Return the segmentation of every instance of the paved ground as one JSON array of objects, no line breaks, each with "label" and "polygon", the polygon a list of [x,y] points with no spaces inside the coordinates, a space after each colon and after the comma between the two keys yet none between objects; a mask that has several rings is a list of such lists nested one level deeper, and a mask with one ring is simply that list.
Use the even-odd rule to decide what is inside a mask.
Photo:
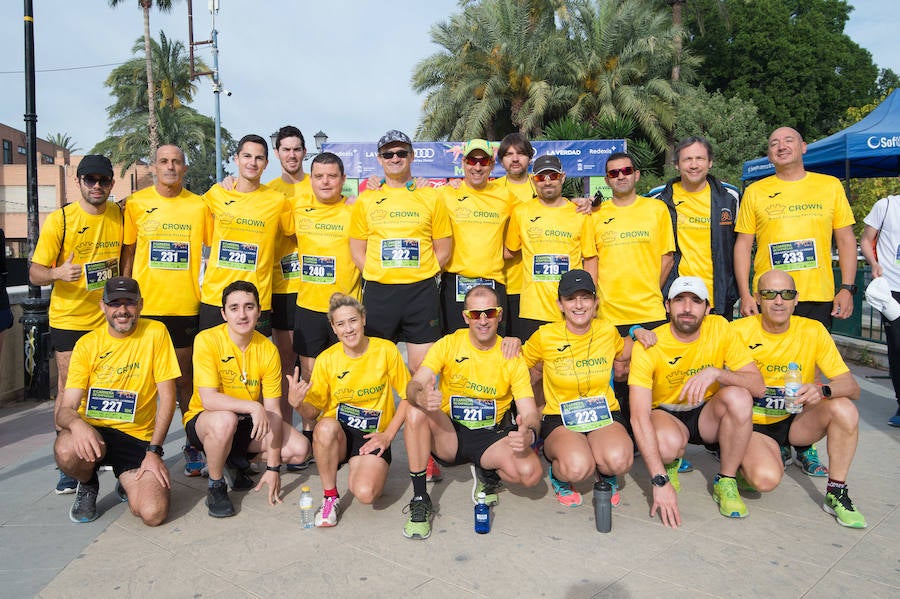
[{"label": "paved ground", "polygon": [[[51,491],[57,479],[52,458],[52,405],[17,404],[0,410],[0,597],[126,596],[131,597],[268,597],[328,594],[333,597],[565,597],[865,597],[900,597],[900,509],[900,430],[885,425],[895,406],[886,381],[865,378],[879,372],[853,367],[862,388],[859,450],[850,476],[851,494],[870,524],[867,530],[844,529],[820,509],[825,480],[808,478],[792,465],[780,487],[766,496],[746,498],[751,517],[738,521],[721,518],[710,495],[715,463],[702,449],[690,447],[688,456],[699,469],[682,477],[683,528],[671,531],[648,517],[649,478],[640,458],[625,482],[622,505],[614,510],[613,531],[605,535],[595,532],[590,504],[570,510],[557,505],[546,483],[526,492],[510,488],[501,494],[490,535],[475,535],[468,468],[452,468],[431,492],[440,509],[430,540],[409,541],[400,534],[410,493],[402,438],[395,441],[394,462],[385,495],[374,507],[361,505],[347,495],[341,524],[334,529],[302,530],[299,525],[299,487],[308,481],[318,497],[321,488],[313,467],[308,474],[285,474],[285,504],[270,508],[261,494],[233,494],[238,512],[234,519],[214,520],[205,513],[205,480],[182,477],[180,451],[184,432],[175,424],[166,444],[167,460],[175,481],[170,519],[158,529],[145,528],[115,497],[112,473],[101,474],[101,518],[90,524],[71,524],[67,514],[73,496],[57,496]],[[346,489],[346,472],[342,470],[338,486]]]}]

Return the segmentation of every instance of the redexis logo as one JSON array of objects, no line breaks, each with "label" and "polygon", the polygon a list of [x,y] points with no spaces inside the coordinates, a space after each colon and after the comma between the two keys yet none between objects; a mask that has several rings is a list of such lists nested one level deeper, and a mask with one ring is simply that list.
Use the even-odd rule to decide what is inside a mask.
[{"label": "redexis logo", "polygon": [[900,148],[900,134],[888,137],[882,136],[881,137],[875,136],[870,136],[867,140],[867,146],[872,149],[889,148]]}]

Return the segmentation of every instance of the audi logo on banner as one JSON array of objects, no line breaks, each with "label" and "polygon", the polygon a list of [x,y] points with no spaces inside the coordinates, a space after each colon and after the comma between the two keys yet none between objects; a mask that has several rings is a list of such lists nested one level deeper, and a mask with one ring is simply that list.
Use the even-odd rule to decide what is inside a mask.
[{"label": "audi logo on banner", "polygon": [[435,156],[435,152],[433,148],[414,148],[414,155],[416,159],[433,159]]}]

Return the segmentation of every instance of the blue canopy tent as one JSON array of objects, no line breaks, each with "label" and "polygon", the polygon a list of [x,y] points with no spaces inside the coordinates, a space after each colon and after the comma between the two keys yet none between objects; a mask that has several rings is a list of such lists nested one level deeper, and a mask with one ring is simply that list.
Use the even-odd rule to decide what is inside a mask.
[{"label": "blue canopy tent", "polygon": [[[831,175],[841,179],[897,176],[900,172],[900,90],[895,90],[885,100],[863,119],[839,132],[810,144],[804,157],[805,170]],[[748,182],[774,174],[774,167],[765,156],[744,163],[741,179]]]}]

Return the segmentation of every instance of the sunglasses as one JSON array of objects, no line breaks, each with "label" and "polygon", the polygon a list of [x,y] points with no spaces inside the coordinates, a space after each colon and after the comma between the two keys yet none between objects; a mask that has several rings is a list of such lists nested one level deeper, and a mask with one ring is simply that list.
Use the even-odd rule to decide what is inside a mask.
[{"label": "sunglasses", "polygon": [[463,310],[463,314],[467,319],[478,320],[484,315],[487,319],[492,319],[498,316],[502,313],[502,307],[491,307],[484,309],[467,309]]},{"label": "sunglasses", "polygon": [[381,158],[388,160],[394,158],[394,156],[404,159],[408,157],[410,153],[408,150],[399,150],[397,151],[387,151],[380,153]]},{"label": "sunglasses", "polygon": [[124,299],[118,299],[108,302],[104,302],[108,307],[113,308],[118,308],[123,306],[128,307],[133,307],[137,305],[136,301]]},{"label": "sunglasses", "polygon": [[798,293],[796,290],[786,289],[777,290],[771,289],[760,289],[758,292],[761,298],[767,300],[774,300],[776,296],[780,295],[785,300],[791,300],[795,299]]},{"label": "sunglasses", "polygon": [[471,166],[477,166],[475,165],[483,166],[487,166],[491,164],[492,158],[485,156],[483,157],[465,157],[464,160],[465,163]]},{"label": "sunglasses", "polygon": [[109,187],[112,183],[112,179],[105,177],[99,177],[92,175],[85,175],[80,178],[89,187],[94,187],[98,183],[103,187]]},{"label": "sunglasses", "polygon": [[543,182],[548,180],[553,181],[559,180],[563,173],[555,172],[550,172],[546,173],[535,174],[534,177],[535,181],[539,182]]},{"label": "sunglasses", "polygon": [[628,176],[634,173],[635,169],[630,166],[617,169],[612,169],[606,172],[609,178],[618,178],[620,174],[623,175]]}]

